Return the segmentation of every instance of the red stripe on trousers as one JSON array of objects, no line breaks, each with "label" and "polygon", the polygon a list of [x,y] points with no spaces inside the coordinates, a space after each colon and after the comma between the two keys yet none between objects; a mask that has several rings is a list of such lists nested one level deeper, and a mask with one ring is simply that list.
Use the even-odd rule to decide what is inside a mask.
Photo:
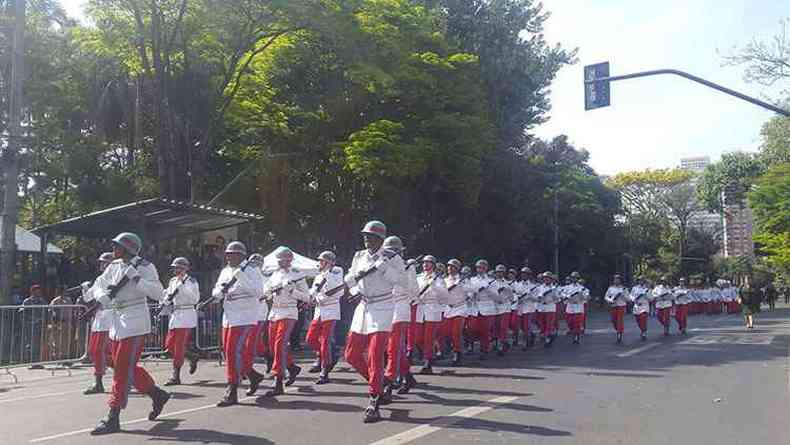
[{"label": "red stripe on trousers", "polygon": [[174,368],[181,368],[183,365],[185,357],[186,348],[191,338],[192,328],[175,328],[168,331],[165,342],[165,348],[171,355],[173,359],[173,364]]},{"label": "red stripe on trousers", "polygon": [[360,334],[349,331],[345,353],[345,359],[360,375],[368,381],[369,387],[369,394],[375,396],[381,395],[385,368],[386,352],[388,342],[389,332],[378,332],[370,334]]},{"label": "red stripe on trousers", "polygon": [[114,366],[112,389],[108,405],[112,408],[125,409],[127,404],[129,390],[132,385],[139,393],[148,394],[154,386],[154,381],[145,369],[137,365],[143,349],[145,336],[135,336],[111,342],[112,359]]}]

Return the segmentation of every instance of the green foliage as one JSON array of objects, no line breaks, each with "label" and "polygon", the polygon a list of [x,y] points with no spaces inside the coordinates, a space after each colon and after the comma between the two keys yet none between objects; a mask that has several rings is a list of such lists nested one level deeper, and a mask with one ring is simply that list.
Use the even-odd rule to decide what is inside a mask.
[{"label": "green foliage", "polygon": [[765,168],[759,157],[755,154],[742,152],[724,153],[720,161],[710,165],[705,169],[697,187],[699,199],[711,212],[722,212],[722,192],[725,192],[727,203],[738,205],[745,200],[745,194],[749,189],[754,180],[764,172]]},{"label": "green foliage", "polygon": [[790,118],[777,116],[771,119],[763,125],[761,133],[763,141],[761,148],[760,158],[765,165],[770,166],[781,163],[786,163],[790,162]]},{"label": "green foliage", "polygon": [[750,206],[753,210],[755,216],[757,232],[755,240],[759,245],[760,251],[767,256],[767,262],[773,266],[785,276],[790,276],[790,163],[775,164],[760,179],[756,181],[755,186],[748,196]]}]

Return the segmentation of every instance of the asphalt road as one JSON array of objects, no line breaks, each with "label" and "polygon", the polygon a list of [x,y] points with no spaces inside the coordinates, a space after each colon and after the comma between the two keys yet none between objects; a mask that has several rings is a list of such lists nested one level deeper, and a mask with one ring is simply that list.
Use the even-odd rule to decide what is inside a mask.
[{"label": "asphalt road", "polygon": [[[219,409],[213,405],[223,392],[223,370],[214,363],[203,362],[196,376],[184,376],[185,385],[177,387],[160,420],[151,423],[145,418],[150,407],[149,399],[134,394],[122,416],[124,433],[94,439],[87,433],[106,412],[106,395],[83,396],[80,391],[92,381],[88,369],[76,370],[72,376],[41,371],[18,370],[19,383],[0,373],[0,444],[140,444],[368,444],[387,445],[411,443],[452,444],[630,444],[715,445],[734,444],[790,444],[790,308],[782,306],[775,312],[758,314],[756,330],[745,332],[739,315],[691,316],[689,336],[660,337],[656,321],[652,319],[650,340],[641,343],[633,318],[627,315],[625,343],[617,346],[605,313],[593,316],[582,345],[574,345],[564,336],[550,349],[537,348],[481,363],[469,359],[463,368],[442,368],[441,376],[418,376],[421,386],[382,409],[383,422],[365,426],[360,419],[366,402],[366,385],[342,364],[333,376],[334,384],[314,387],[312,375],[303,374],[284,396],[275,399],[245,398],[240,406]],[[156,381],[163,383],[170,372],[167,363],[147,363]]]}]

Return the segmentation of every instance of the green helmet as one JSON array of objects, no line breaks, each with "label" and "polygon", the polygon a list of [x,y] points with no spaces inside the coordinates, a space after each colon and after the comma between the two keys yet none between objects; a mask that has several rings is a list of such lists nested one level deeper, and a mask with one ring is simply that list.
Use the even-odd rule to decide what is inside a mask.
[{"label": "green helmet", "polygon": [[367,222],[360,233],[375,236],[383,240],[387,234],[387,229],[385,224],[380,221],[375,220]]},{"label": "green helmet", "polygon": [[130,254],[136,256],[140,253],[142,246],[142,242],[141,238],[137,235],[133,233],[128,232],[124,232],[116,236],[112,241],[113,243],[118,245],[128,252]]}]

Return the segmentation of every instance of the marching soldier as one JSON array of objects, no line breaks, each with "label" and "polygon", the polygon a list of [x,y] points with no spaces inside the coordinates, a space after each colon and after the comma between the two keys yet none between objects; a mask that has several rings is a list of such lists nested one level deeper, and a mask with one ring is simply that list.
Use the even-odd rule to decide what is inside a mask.
[{"label": "marching soldier", "polygon": [[113,255],[115,259],[96,280],[94,291],[85,296],[98,302],[105,310],[109,311],[111,320],[109,337],[112,341],[113,382],[112,393],[109,400],[110,412],[90,434],[95,435],[103,435],[120,431],[120,411],[126,407],[130,387],[134,386],[138,392],[148,395],[152,401],[152,408],[148,416],[149,420],[156,419],[171,396],[156,385],[146,370],[138,364],[146,337],[151,331],[150,313],[147,304],[147,298],[161,299],[164,291],[155,268],[151,263],[139,257],[143,242],[136,234],[126,232],[120,234],[113,239]]},{"label": "marching soldier", "polygon": [[541,334],[546,348],[551,347],[556,337],[555,321],[557,308],[557,303],[559,296],[557,292],[556,279],[549,270],[541,274],[542,284],[538,288],[537,292],[538,296],[538,321],[541,328]]},{"label": "marching soldier", "polygon": [[656,302],[655,305],[657,313],[657,318],[664,328],[664,336],[668,336],[670,327],[670,316],[674,298],[672,288],[667,285],[667,277],[661,277],[658,282],[658,284],[652,291],[652,296]]},{"label": "marching soldier", "polygon": [[681,334],[685,336],[688,320],[688,305],[691,301],[689,295],[689,291],[686,287],[686,281],[684,277],[679,280],[679,285],[673,291],[675,303],[675,317],[678,324],[678,328]]},{"label": "marching soldier", "polygon": [[483,361],[487,359],[487,355],[490,351],[491,335],[491,324],[497,312],[495,301],[498,297],[492,285],[496,280],[489,277],[488,272],[489,263],[486,260],[482,259],[477,261],[476,266],[476,274],[471,280],[471,285],[474,292],[474,299],[477,310],[474,322],[474,330],[480,341],[480,360]]},{"label": "marching soldier", "polygon": [[471,291],[468,280],[460,275],[462,263],[457,259],[450,259],[447,264],[448,275],[445,279],[445,283],[448,293],[447,310],[444,315],[445,317],[453,350],[453,356],[452,365],[457,366],[461,365],[462,339],[463,330],[467,313],[466,309],[467,299]]},{"label": "marching soldier", "polygon": [[[100,393],[104,393],[103,378],[107,365],[107,361],[110,356],[110,347],[109,332],[112,322],[112,312],[99,308],[95,311],[91,326],[91,330],[88,347],[88,354],[93,362],[95,383],[89,387],[82,393],[87,395]],[[91,286],[90,282],[83,282],[82,286],[83,300],[87,302],[97,299],[92,295],[99,290],[96,282]],[[113,252],[106,252],[101,254],[98,260],[99,271],[103,272],[114,259]]]},{"label": "marching soldier", "polygon": [[509,348],[507,340],[508,329],[509,327],[510,307],[513,296],[513,291],[511,286],[506,277],[507,270],[506,266],[500,264],[495,267],[495,281],[492,287],[496,290],[495,297],[496,315],[494,321],[494,334],[496,341],[497,356],[503,356]]},{"label": "marching soldier", "polygon": [[609,287],[603,299],[610,305],[610,311],[612,323],[617,333],[617,343],[622,343],[624,328],[624,316],[627,303],[626,299],[628,291],[622,284],[622,277],[617,273],[613,278],[612,286]]},{"label": "marching soldier", "polygon": [[[295,364],[289,350],[289,340],[299,315],[298,302],[310,302],[310,294],[305,280],[307,276],[291,267],[294,257],[293,251],[289,248],[280,246],[275,250],[274,255],[278,262],[278,268],[264,285],[264,294],[271,303],[271,309],[269,319],[269,331],[270,347],[273,357],[272,373],[275,379],[271,390],[265,394],[270,397],[284,394],[284,386],[291,386],[302,369]],[[286,371],[288,377],[285,381]]]},{"label": "marching soldier", "polygon": [[508,270],[508,282],[512,291],[512,296],[510,300],[510,310],[508,318],[508,326],[511,332],[512,347],[515,348],[518,344],[519,339],[520,323],[519,305],[518,297],[523,291],[524,284],[520,279],[519,272],[512,268]]},{"label": "marching soldier", "polygon": [[[410,371],[411,362],[407,356],[407,333],[411,324],[411,315],[412,301],[416,299],[419,290],[416,269],[417,261],[411,258],[406,265],[403,280],[393,286],[393,295],[394,311],[391,330],[387,344],[387,362],[385,372],[385,381],[392,383],[385,388],[385,398],[390,398],[393,387],[398,387],[398,394],[406,394],[418,384]],[[386,251],[401,252],[405,250],[401,239],[395,235],[385,238],[382,249]]]},{"label": "marching soldier", "polygon": [[214,303],[221,301],[223,305],[222,340],[225,358],[225,368],[227,385],[225,394],[217,404],[220,408],[238,404],[238,386],[243,377],[247,377],[249,381],[248,395],[255,394],[264,376],[253,369],[251,358],[245,357],[252,352],[244,346],[257,324],[257,318],[262,291],[259,274],[254,271],[255,266],[251,262],[243,260],[247,254],[246,246],[242,242],[235,241],[228,244],[225,250],[226,266],[222,269],[212,293]]},{"label": "marching soldier", "polygon": [[310,369],[311,373],[320,372],[319,378],[315,383],[319,385],[330,383],[329,374],[335,363],[334,350],[334,332],[336,323],[340,318],[340,297],[344,294],[345,288],[343,269],[335,265],[336,257],[332,251],[325,251],[318,256],[319,266],[319,273],[314,280],[310,292],[310,296],[315,307],[313,319],[309,327],[306,337],[306,342],[318,355],[317,365]]},{"label": "marching soldier", "polygon": [[[256,357],[263,357],[266,363],[266,373],[270,372],[273,362],[273,358],[269,346],[269,336],[268,332],[269,328],[268,318],[270,309],[268,302],[265,298],[261,297],[258,302],[257,317],[257,323],[253,328],[244,345],[245,351],[243,355],[245,359],[244,369],[251,369],[254,361]],[[251,255],[248,259],[250,266],[251,272],[255,277],[254,281],[261,290],[260,294],[272,272],[268,271],[268,275],[264,274],[263,268],[265,259],[261,253],[256,253]]]},{"label": "marching soldier", "polygon": [[650,288],[646,285],[644,278],[638,276],[636,286],[632,286],[629,296],[630,299],[633,304],[633,311],[635,319],[640,330],[640,337],[643,342],[647,340],[648,319],[652,297],[650,292]]},{"label": "marching soldier", "polygon": [[419,373],[427,375],[433,374],[432,368],[434,353],[434,342],[442,321],[442,304],[448,299],[446,287],[441,275],[436,268],[436,258],[431,255],[427,255],[423,258],[422,267],[423,272],[416,278],[420,289],[417,296],[418,304],[416,319],[422,326],[422,334],[417,337],[421,340],[420,347],[425,363]]},{"label": "marching soldier", "polygon": [[521,328],[525,336],[525,342],[523,350],[535,345],[535,334],[533,327],[537,325],[537,320],[536,318],[538,302],[536,291],[540,285],[534,279],[534,274],[528,266],[521,269],[521,274],[523,286],[521,292],[517,297],[519,304],[519,311]]},{"label": "marching soldier", "polygon": [[365,249],[356,252],[350,268],[345,277],[345,281],[355,299],[359,300],[353,316],[345,352],[346,361],[369,383],[369,404],[365,410],[363,419],[366,424],[380,420],[379,406],[382,402],[389,403],[382,399],[385,383],[384,371],[386,359],[386,350],[394,313],[393,294],[394,286],[404,281],[405,264],[398,252],[381,249],[387,230],[385,225],[379,221],[369,221],[362,230]]},{"label": "marching soldier", "polygon": [[189,275],[190,263],[188,259],[181,257],[174,259],[171,264],[174,274],[164,292],[161,315],[169,315],[169,321],[168,332],[164,346],[173,358],[173,376],[163,385],[168,386],[181,384],[180,372],[186,356],[189,356],[190,366],[189,373],[193,375],[197,368],[198,357],[187,350],[193,331],[197,325],[197,313],[194,306],[200,301],[198,281]]},{"label": "marching soldier", "polygon": [[573,344],[579,344],[583,329],[584,321],[584,304],[589,297],[589,290],[579,283],[580,275],[578,272],[574,272],[570,275],[571,283],[565,287],[565,295],[566,302],[565,309],[568,326],[573,337]]}]

